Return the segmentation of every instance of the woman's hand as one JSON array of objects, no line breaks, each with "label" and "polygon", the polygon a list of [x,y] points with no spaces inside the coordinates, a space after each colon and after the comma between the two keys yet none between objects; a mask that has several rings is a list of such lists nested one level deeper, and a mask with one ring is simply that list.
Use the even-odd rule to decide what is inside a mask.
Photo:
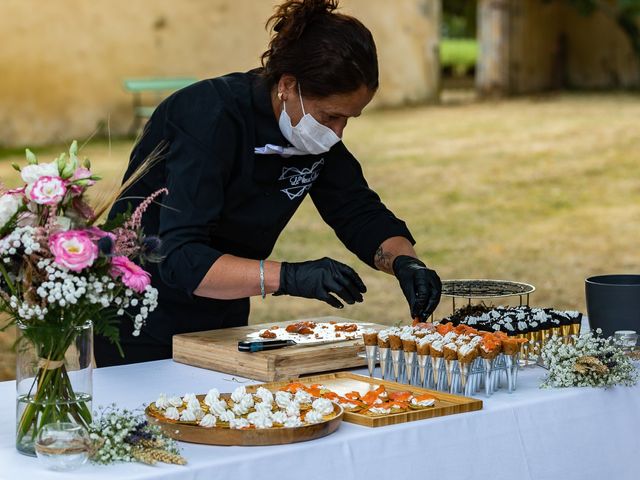
[{"label": "woman's hand", "polygon": [[282,262],[280,273],[280,287],[273,295],[288,295],[321,300],[336,308],[340,308],[344,306],[334,295],[338,297],[348,304],[364,301],[362,294],[366,292],[366,287],[356,272],[349,266],[326,257],[318,260],[295,263]]},{"label": "woman's hand", "polygon": [[430,316],[436,308],[440,300],[442,286],[441,281],[436,272],[426,267],[425,264],[416,258],[405,255],[400,255],[395,257],[392,267],[394,273],[409,304],[411,314],[412,318],[417,318],[423,320]]},{"label": "woman's hand", "polygon": [[433,313],[440,301],[442,285],[436,272],[426,267],[424,263],[418,259],[415,251],[410,241],[403,237],[391,237],[383,242],[375,253],[374,264],[380,270],[395,275],[406,298],[410,308],[410,312],[413,319],[424,320]]}]

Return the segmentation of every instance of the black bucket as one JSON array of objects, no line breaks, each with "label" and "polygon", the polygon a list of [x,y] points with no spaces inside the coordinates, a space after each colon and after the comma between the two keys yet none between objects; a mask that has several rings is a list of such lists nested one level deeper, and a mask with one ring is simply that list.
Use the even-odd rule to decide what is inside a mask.
[{"label": "black bucket", "polygon": [[586,279],[585,284],[586,304],[589,323],[592,330],[600,328],[605,336],[611,336],[616,330],[634,330],[640,333],[640,274],[612,274],[608,275],[593,276]]}]

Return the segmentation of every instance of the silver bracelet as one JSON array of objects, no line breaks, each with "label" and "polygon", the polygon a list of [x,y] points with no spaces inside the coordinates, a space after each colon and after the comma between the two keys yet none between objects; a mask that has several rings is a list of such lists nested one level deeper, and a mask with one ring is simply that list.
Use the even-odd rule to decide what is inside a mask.
[{"label": "silver bracelet", "polygon": [[260,280],[260,288],[262,299],[265,299],[266,295],[265,291],[264,276],[264,260],[260,260],[260,270],[259,274]]}]

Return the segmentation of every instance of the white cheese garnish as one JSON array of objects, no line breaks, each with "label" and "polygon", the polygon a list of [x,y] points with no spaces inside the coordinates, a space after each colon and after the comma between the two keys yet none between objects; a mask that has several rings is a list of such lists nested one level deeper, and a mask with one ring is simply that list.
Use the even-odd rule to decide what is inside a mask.
[{"label": "white cheese garnish", "polygon": [[160,410],[164,410],[170,406],[170,404],[166,395],[167,394],[161,393],[158,397],[158,398],[155,402],[155,406]]},{"label": "white cheese garnish", "polygon": [[333,405],[331,401],[327,399],[323,398],[319,398],[314,400],[312,404],[312,408],[323,416],[331,414],[333,411]]},{"label": "white cheese garnish", "polygon": [[321,414],[317,411],[312,409],[313,410],[308,411],[305,416],[305,422],[311,424],[319,423],[323,421],[323,415]]},{"label": "white cheese garnish", "polygon": [[167,419],[173,420],[177,420],[180,418],[180,414],[176,407],[172,406],[170,406],[165,410],[164,415]]},{"label": "white cheese garnish", "polygon": [[205,404],[210,406],[213,401],[218,400],[220,395],[218,389],[214,388],[213,388],[209,390],[204,399]]},{"label": "white cheese garnish", "polygon": [[207,414],[203,416],[203,418],[199,421],[199,425],[206,428],[211,428],[215,426],[217,422],[215,416],[211,414]]}]

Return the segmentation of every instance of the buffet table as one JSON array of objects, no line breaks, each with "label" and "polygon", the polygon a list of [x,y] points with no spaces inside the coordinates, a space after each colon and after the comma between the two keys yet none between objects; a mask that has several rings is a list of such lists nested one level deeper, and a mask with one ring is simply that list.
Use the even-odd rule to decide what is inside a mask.
[{"label": "buffet table", "polygon": [[[512,395],[500,390],[488,399],[480,395],[485,407],[480,411],[378,428],[367,428],[343,422],[336,434],[311,442],[269,447],[217,447],[182,443],[183,454],[189,461],[188,466],[127,464],[104,466],[86,465],[72,472],[57,473],[42,469],[37,460],[20,454],[14,449],[15,407],[15,382],[0,382],[0,479],[118,478],[122,480],[135,479],[298,479],[302,478],[343,479],[413,478],[436,479],[582,480],[599,479],[631,480],[639,478],[637,456],[640,451],[640,385],[632,388],[539,390],[538,386],[545,371],[537,366],[520,371],[517,390]],[[97,369],[94,374],[94,407],[115,402],[121,407],[134,408],[154,400],[160,392],[183,394],[187,392],[203,393],[214,386],[221,391],[231,391],[244,379],[164,360],[126,366]]]}]

